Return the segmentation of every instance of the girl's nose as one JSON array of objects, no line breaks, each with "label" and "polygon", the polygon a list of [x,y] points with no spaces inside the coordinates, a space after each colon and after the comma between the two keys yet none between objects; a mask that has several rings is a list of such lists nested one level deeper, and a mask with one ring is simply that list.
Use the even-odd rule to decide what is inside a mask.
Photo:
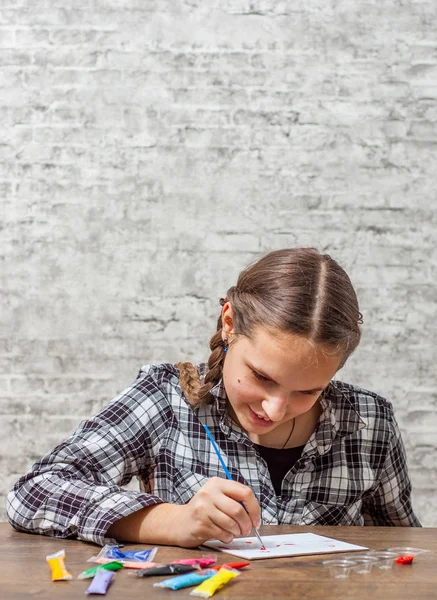
[{"label": "girl's nose", "polygon": [[276,422],[281,420],[285,416],[288,402],[288,398],[284,396],[274,395],[276,396],[270,396],[263,401],[261,405],[268,418]]}]

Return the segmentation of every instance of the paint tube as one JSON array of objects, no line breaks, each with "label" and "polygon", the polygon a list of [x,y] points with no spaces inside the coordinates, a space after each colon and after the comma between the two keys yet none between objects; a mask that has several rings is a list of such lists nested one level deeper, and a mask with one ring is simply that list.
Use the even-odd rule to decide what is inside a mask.
[{"label": "paint tube", "polygon": [[243,561],[239,562],[235,562],[220,564],[209,568],[216,570],[218,570],[222,568],[228,568],[237,569],[239,570],[245,567],[250,566],[250,562],[248,561]]},{"label": "paint tube", "polygon": [[206,568],[215,563],[217,559],[217,555],[209,555],[203,557],[195,558],[181,559],[173,561],[169,564],[178,564],[193,565],[197,565],[200,569]]},{"label": "paint tube", "polygon": [[80,580],[94,577],[97,571],[103,569],[111,571],[115,571],[119,570],[123,568],[123,564],[117,561],[113,561],[106,564],[96,566],[86,570],[81,573],[78,577]]},{"label": "paint tube", "polygon": [[105,595],[113,577],[115,576],[114,572],[102,569],[97,572],[92,580],[90,585],[85,593],[89,595],[94,594]]},{"label": "paint tube", "polygon": [[194,566],[179,564],[169,564],[141,570],[134,574],[138,577],[143,577],[158,576],[176,574],[182,574],[189,573],[193,571],[198,570],[198,566]]},{"label": "paint tube", "polygon": [[52,581],[71,580],[72,576],[67,570],[64,562],[65,556],[65,550],[61,550],[53,554],[46,556],[46,560],[51,568],[52,576]]},{"label": "paint tube", "polygon": [[[124,568],[137,569],[144,569],[151,568],[162,565],[160,563],[152,562],[133,561],[121,559],[118,559],[117,562],[120,562]],[[111,558],[104,558],[103,557],[99,558],[97,556],[93,556],[86,562],[93,562],[98,563],[102,565],[114,562]]]},{"label": "paint tube", "polygon": [[157,547],[151,549],[141,550],[136,550],[124,551],[120,550],[119,546],[115,545],[105,545],[101,550],[97,556],[97,558],[111,558],[109,559],[122,562],[124,560],[148,562],[152,561],[157,551]]},{"label": "paint tube", "polygon": [[194,586],[196,586],[200,583],[216,575],[216,571],[212,570],[203,570],[205,571],[200,571],[189,573],[168,579],[154,584],[154,587],[160,587],[169,588],[173,590],[177,590],[183,588]]},{"label": "paint tube", "polygon": [[152,561],[158,549],[157,546],[151,549],[143,550],[121,551],[118,545],[105,545],[98,554],[89,558],[87,562],[93,562],[101,564],[106,564],[114,561],[121,562],[125,568],[130,568],[143,569],[156,566],[158,564]]},{"label": "paint tube", "polygon": [[191,592],[190,595],[204,598],[208,598],[214,595],[214,594],[231,580],[240,575],[240,572],[236,570],[228,568],[221,568],[214,576],[209,579],[204,581]]}]

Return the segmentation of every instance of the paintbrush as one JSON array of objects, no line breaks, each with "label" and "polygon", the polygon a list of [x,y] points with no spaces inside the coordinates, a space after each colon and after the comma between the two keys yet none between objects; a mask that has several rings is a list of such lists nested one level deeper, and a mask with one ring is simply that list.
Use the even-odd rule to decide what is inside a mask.
[{"label": "paintbrush", "polygon": [[[222,466],[227,478],[232,481],[233,479],[222,457],[219,449],[207,425],[203,424],[203,426],[209,439],[220,462]],[[256,528],[253,525],[253,529],[258,540],[261,545],[261,549],[264,550],[266,549],[264,544]],[[247,513],[248,512],[242,501],[240,503]]]}]

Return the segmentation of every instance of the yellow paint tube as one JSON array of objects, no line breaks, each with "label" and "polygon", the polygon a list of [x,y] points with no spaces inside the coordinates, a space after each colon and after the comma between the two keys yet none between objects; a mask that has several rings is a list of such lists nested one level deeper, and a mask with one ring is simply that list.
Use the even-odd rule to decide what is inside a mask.
[{"label": "yellow paint tube", "polygon": [[214,595],[214,593],[220,589],[230,581],[241,574],[240,572],[234,569],[224,567],[219,570],[217,574],[201,583],[200,585],[193,589],[190,595],[197,596],[203,598],[209,598]]},{"label": "yellow paint tube", "polygon": [[46,555],[46,560],[51,568],[52,576],[52,581],[71,580],[72,576],[67,570],[64,563],[65,555],[65,550],[60,550],[60,551],[51,555]]}]

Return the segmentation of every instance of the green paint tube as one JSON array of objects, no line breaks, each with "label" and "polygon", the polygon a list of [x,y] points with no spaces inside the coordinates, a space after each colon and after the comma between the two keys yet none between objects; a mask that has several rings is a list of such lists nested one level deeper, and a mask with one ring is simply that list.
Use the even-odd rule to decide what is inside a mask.
[{"label": "green paint tube", "polygon": [[104,569],[102,570],[116,571],[123,568],[123,564],[117,561],[113,561],[108,563],[95,566],[82,572],[78,577],[78,579],[84,579],[93,578],[98,571]]}]

